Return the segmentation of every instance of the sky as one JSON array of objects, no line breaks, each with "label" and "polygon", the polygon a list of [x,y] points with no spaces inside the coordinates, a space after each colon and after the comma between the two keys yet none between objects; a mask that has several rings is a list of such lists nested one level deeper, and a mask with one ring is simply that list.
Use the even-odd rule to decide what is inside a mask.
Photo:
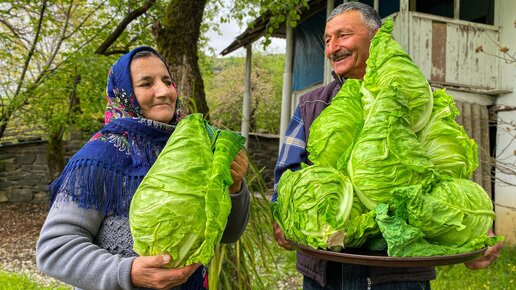
[{"label": "sky", "polygon": [[[223,35],[218,35],[215,31],[211,30],[208,33],[209,45],[214,48],[216,53],[219,58],[221,56],[220,52],[230,45],[235,39],[239,35],[244,32],[247,27],[239,27],[237,23],[233,22],[228,23],[224,23],[220,25],[220,31]],[[285,40],[280,38],[272,38],[271,43],[266,50],[260,49],[260,51],[267,53],[285,53]],[[227,55],[228,56],[245,56],[245,49],[240,47],[239,49]],[[261,39],[254,43],[261,43],[262,39]],[[253,50],[257,48],[254,46]],[[258,47],[261,48],[261,45]]]}]

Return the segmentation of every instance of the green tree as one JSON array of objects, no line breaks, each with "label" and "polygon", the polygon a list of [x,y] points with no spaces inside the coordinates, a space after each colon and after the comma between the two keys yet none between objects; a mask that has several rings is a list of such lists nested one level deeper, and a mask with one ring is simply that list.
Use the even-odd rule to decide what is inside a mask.
[{"label": "green tree", "polygon": [[[3,72],[0,76],[0,138],[2,137],[10,121],[16,116],[46,132],[49,141],[48,164],[53,176],[63,168],[62,136],[72,128],[91,127],[91,122],[83,120],[98,119],[90,114],[101,112],[99,106],[107,73],[106,60],[113,61],[112,57],[96,57],[93,51],[107,55],[126,50],[132,45],[148,42],[151,37],[142,26],[135,25],[125,32],[131,22],[150,8],[154,1],[148,1],[141,7],[130,5],[131,1],[109,1],[105,0],[89,1],[61,1],[56,0],[26,1],[5,1],[0,7],[0,45],[7,49],[0,51],[0,62]],[[117,46],[110,51],[103,49],[118,39]]]},{"label": "green tree", "polygon": [[[253,58],[251,72],[251,118],[250,122],[251,130],[255,132],[271,133],[276,134],[279,132],[279,124],[281,104],[282,84],[282,74],[284,62],[284,55],[266,55],[262,53],[254,53]],[[208,78],[207,87],[207,99],[210,106],[210,113],[212,122],[219,127],[226,128],[237,131],[240,130],[242,115],[241,113],[242,109],[243,87],[245,72],[245,58],[239,57],[232,57],[228,58],[215,59],[215,67],[218,73]]]}]

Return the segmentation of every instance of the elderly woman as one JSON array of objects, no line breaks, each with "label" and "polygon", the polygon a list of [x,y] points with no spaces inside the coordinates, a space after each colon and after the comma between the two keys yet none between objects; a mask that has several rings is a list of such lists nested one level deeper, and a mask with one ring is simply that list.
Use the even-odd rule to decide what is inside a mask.
[{"label": "elderly woman", "polygon": [[[50,186],[52,205],[39,237],[36,254],[38,267],[43,272],[75,287],[86,289],[133,289],[138,288],[175,289],[203,289],[203,266],[195,264],[176,269],[163,268],[171,259],[170,255],[138,256],[133,250],[133,241],[130,230],[128,215],[131,200],[140,183],[165,145],[179,119],[177,104],[177,91],[164,59],[151,47],[138,47],[118,59],[109,72],[107,88],[108,96],[104,127],[91,138],[71,159],[62,173]],[[232,203],[232,207],[222,239],[224,243],[236,242],[244,230],[249,212],[249,194],[243,178],[248,166],[248,159],[241,150],[230,165],[233,183],[229,188]]]}]

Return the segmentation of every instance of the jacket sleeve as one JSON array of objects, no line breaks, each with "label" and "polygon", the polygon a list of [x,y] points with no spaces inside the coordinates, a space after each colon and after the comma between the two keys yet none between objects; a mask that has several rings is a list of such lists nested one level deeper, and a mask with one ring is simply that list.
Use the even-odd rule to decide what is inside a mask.
[{"label": "jacket sleeve", "polygon": [[231,200],[232,206],[231,211],[229,215],[227,224],[221,240],[222,243],[233,243],[237,241],[240,237],[244,231],[248,221],[250,209],[250,194],[247,186],[245,180],[243,181],[241,191],[236,194],[231,194]]},{"label": "jacket sleeve", "polygon": [[282,175],[287,169],[294,171],[300,169],[302,163],[307,163],[306,139],[304,127],[304,123],[302,119],[300,107],[298,106],[287,128],[283,144],[281,144],[281,148],[275,168],[274,173],[274,190],[271,201],[274,202],[277,200],[277,186]]},{"label": "jacket sleeve", "polygon": [[36,257],[37,265],[40,271],[73,286],[85,289],[133,289],[130,276],[132,264],[136,257],[123,258],[118,255],[114,255],[94,244],[92,239],[97,233],[104,217],[102,213],[94,209],[79,208],[75,202],[57,199],[53,204],[42,228],[36,248]]}]

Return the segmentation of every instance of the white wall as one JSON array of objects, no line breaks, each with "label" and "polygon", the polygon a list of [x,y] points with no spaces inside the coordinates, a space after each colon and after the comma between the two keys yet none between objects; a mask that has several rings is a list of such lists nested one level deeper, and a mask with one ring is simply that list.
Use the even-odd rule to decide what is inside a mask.
[{"label": "white wall", "polygon": [[[497,217],[495,224],[495,228],[496,234],[504,235],[507,243],[516,244],[516,174],[505,174],[499,171],[495,173],[497,177],[506,181],[506,182],[497,181],[495,185],[495,206]],[[510,48],[509,52],[513,54],[516,50],[516,29],[515,25],[516,17],[516,1],[512,0],[501,0],[496,1],[495,16],[496,25],[501,26],[500,37],[500,44]],[[511,168],[516,168],[516,125],[507,126],[499,125],[497,132],[497,160],[501,162],[513,164]],[[496,102],[498,106],[506,105],[516,107],[516,62],[507,64],[502,60],[499,60],[501,73],[501,89],[509,89],[513,92],[498,96]],[[516,124],[516,110],[497,113],[499,123],[504,122],[510,122]]]}]

